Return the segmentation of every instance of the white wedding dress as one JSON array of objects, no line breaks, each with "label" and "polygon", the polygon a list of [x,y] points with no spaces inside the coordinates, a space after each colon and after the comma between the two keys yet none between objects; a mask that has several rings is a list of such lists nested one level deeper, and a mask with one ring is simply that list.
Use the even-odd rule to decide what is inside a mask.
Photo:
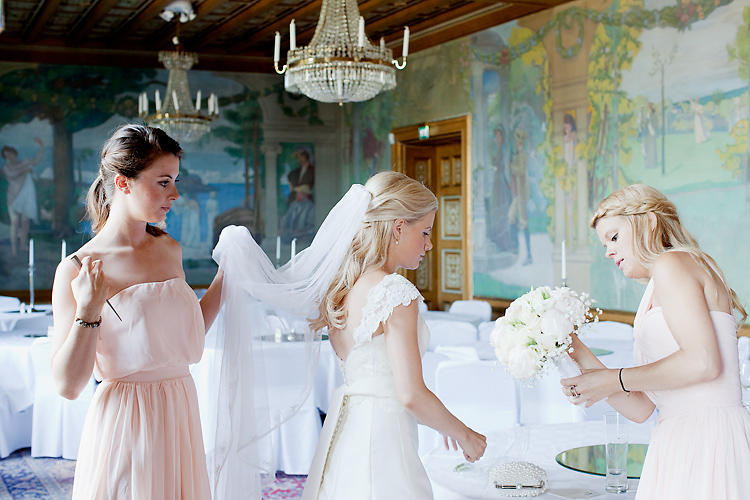
[{"label": "white wedding dress", "polygon": [[[433,499],[431,485],[418,454],[417,421],[397,399],[395,382],[388,357],[384,335],[372,336],[389,317],[395,307],[423,299],[416,287],[400,274],[390,274],[369,290],[361,321],[353,333],[354,343],[346,362],[338,361],[346,383],[333,392],[329,409],[301,500],[325,499],[350,500],[381,500]],[[429,343],[429,331],[423,319],[419,315],[417,332],[420,354],[424,355]]]}]

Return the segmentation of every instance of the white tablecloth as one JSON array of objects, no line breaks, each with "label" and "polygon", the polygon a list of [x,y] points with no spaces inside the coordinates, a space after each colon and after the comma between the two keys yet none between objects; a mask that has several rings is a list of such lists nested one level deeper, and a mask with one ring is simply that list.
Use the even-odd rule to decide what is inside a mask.
[{"label": "white tablecloth", "polygon": [[0,458],[4,458],[17,449],[31,446],[31,434],[33,415],[32,410],[35,381],[33,363],[31,355],[31,348],[34,338],[25,335],[39,335],[38,331],[16,329],[9,332],[0,332]]},{"label": "white tablecloth", "polygon": [[[42,312],[25,313],[13,312],[0,312],[0,332],[6,332],[14,330],[17,326],[20,328],[26,328],[23,324],[28,323],[34,328],[39,325],[45,324],[52,325],[51,315],[46,311]],[[40,320],[43,319],[43,321],[31,321],[34,320]]]},{"label": "white tablecloth", "polygon": [[[607,494],[604,490],[605,477],[574,471],[555,463],[557,453],[581,446],[603,444],[605,439],[604,422],[592,421],[563,424],[529,425],[529,448],[523,459],[544,468],[548,478],[548,492],[537,497],[542,500],[560,497],[551,493],[565,489],[589,490],[603,498],[634,499],[638,481],[630,478],[628,493],[619,495]],[[503,499],[489,482],[489,470],[493,466],[513,458],[522,458],[512,445],[514,434],[512,429],[488,434],[488,447],[484,457],[473,466],[473,470],[465,473],[453,473],[453,468],[464,461],[460,452],[446,451],[438,448],[422,458],[433,485],[436,500],[483,499]],[[630,443],[648,443],[653,426],[651,422],[643,424],[630,423]]]},{"label": "white tablecloth", "polygon": [[470,323],[477,327],[483,322],[482,317],[473,315],[457,313],[451,313],[447,311],[433,311],[429,310],[420,313],[421,315],[426,321],[431,320],[440,320],[461,321]]}]

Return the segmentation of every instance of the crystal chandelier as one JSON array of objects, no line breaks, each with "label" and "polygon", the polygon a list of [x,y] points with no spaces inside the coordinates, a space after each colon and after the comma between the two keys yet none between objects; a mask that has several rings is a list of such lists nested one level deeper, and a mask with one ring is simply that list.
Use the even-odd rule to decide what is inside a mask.
[{"label": "crystal chandelier", "polygon": [[285,89],[292,93],[301,93],[312,99],[323,102],[359,102],[371,99],[381,91],[394,89],[396,85],[395,68],[402,69],[406,66],[406,57],[408,53],[409,29],[405,27],[402,57],[402,63],[393,59],[392,50],[385,47],[385,41],[381,39],[379,46],[372,45],[365,35],[364,18],[360,16],[357,0],[323,0],[319,19],[314,36],[307,47],[296,48],[295,20],[290,23],[290,49],[287,55],[287,64],[279,70],[280,34],[275,34],[274,68],[278,74],[285,74]]},{"label": "crystal chandelier", "polygon": [[[218,100],[215,94],[211,94],[207,101],[207,115],[201,114],[201,90],[198,91],[195,104],[192,100],[187,78],[187,72],[198,60],[198,55],[180,50],[179,45],[179,22],[178,25],[178,36],[172,38],[177,50],[158,52],[159,60],[169,72],[167,87],[163,103],[157,88],[155,95],[155,114],[149,114],[149,100],[145,92],[139,96],[139,115],[149,126],[162,129],[180,144],[194,141],[210,131],[210,122],[219,116]],[[165,8],[164,19],[167,12],[171,12],[170,20],[177,13],[181,13],[180,22],[185,22],[193,17],[192,8],[187,14],[184,10],[190,7],[188,2],[177,1]]]}]

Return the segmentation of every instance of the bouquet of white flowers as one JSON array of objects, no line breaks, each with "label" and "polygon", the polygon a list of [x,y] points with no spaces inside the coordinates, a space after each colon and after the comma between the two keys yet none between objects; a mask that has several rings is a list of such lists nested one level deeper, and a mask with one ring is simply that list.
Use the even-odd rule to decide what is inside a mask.
[{"label": "bouquet of white flowers", "polygon": [[586,323],[598,320],[599,308],[592,311],[591,307],[594,302],[586,293],[577,294],[566,287],[553,289],[545,286],[531,290],[511,303],[503,317],[497,319],[490,340],[499,361],[506,365],[509,372],[518,380],[532,379],[547,369],[550,362],[555,363],[562,377],[574,376],[581,373],[567,353],[572,341],[570,334]]}]

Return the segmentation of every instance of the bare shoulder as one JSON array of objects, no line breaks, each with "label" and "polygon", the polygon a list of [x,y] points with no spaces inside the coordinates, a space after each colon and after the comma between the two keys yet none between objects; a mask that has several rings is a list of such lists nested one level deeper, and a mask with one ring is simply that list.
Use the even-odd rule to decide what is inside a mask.
[{"label": "bare shoulder", "polygon": [[674,279],[689,278],[697,279],[701,275],[705,274],[701,267],[689,253],[680,251],[666,252],[657,257],[653,266],[653,274],[655,281],[670,281]]},{"label": "bare shoulder", "polygon": [[163,250],[167,252],[172,256],[182,261],[182,252],[181,247],[177,241],[168,234],[166,233],[159,236],[155,237],[157,242]]},{"label": "bare shoulder", "polygon": [[381,283],[388,274],[384,271],[380,270],[370,271],[362,275],[355,283],[350,293],[366,294],[374,287]]}]

